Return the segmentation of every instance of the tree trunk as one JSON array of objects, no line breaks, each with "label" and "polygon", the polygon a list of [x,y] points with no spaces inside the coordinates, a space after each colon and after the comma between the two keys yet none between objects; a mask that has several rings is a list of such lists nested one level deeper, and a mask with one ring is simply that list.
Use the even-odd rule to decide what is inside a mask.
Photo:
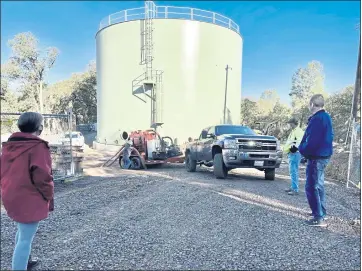
[{"label": "tree trunk", "polygon": [[76,126],[79,122],[79,115],[77,114],[75,114],[75,118]]},{"label": "tree trunk", "polygon": [[42,113],[44,113],[43,110],[44,112],[43,103],[43,81],[40,81],[39,86],[39,101],[40,113],[44,114]]},{"label": "tree trunk", "polygon": [[303,128],[304,120],[304,115],[302,114],[300,119],[299,122],[299,127],[302,128]]}]

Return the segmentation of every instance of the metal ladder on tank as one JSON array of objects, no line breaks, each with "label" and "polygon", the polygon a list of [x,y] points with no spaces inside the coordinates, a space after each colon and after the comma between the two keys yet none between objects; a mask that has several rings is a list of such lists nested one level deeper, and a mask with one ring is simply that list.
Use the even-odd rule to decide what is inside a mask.
[{"label": "metal ladder on tank", "polygon": [[162,125],[163,105],[163,86],[162,79],[163,71],[158,70],[154,70],[153,73],[153,78],[155,78],[155,86],[152,91],[151,94],[151,128],[157,129],[157,127]]},{"label": "metal ladder on tank", "polygon": [[147,96],[151,102],[151,128],[156,129],[163,124],[162,119],[162,109],[163,91],[162,76],[163,72],[159,70],[153,70],[152,61],[153,63],[153,20],[156,16],[156,5],[151,1],[145,1],[145,19],[140,22],[141,44],[141,60],[139,64],[144,66],[145,72],[132,81],[132,94],[142,101],[146,103]]}]

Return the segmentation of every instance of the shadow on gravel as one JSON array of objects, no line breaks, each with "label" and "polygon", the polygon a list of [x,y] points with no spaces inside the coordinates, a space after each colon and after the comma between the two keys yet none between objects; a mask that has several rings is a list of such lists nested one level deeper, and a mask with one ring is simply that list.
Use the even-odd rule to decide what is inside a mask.
[{"label": "shadow on gravel", "polygon": [[[304,188],[305,180],[300,180],[300,194],[297,196],[289,196],[284,191],[289,185],[290,180],[288,176],[278,175],[275,181],[266,181],[262,175],[258,171],[252,172],[230,172],[229,177],[224,180],[215,179],[211,169],[203,167],[198,169],[195,173],[186,173],[180,178],[173,176],[176,169],[183,169],[183,165],[166,165],[161,169],[149,170],[151,174],[156,174],[162,176],[210,190],[222,196],[231,198],[238,201],[250,204],[273,211],[285,214],[306,221],[309,217],[310,209],[307,203]],[[328,221],[329,226],[328,230],[332,232],[344,234],[360,235],[360,195],[359,191],[349,190],[337,183],[330,182],[326,182]]]},{"label": "shadow on gravel", "polygon": [[[302,225],[308,211],[304,195],[289,198],[282,190],[287,182],[279,178],[273,182],[263,180],[260,176],[234,175],[226,180],[216,180],[211,173],[203,170],[196,173],[185,173],[181,167],[165,167],[144,171],[124,171],[115,166],[108,168],[87,168],[93,175],[74,182],[56,184],[56,209],[49,219],[43,222],[33,244],[34,255],[41,258],[42,262],[39,269],[48,270],[129,270],[269,270],[351,270],[360,268],[359,258],[360,252],[358,244],[359,237],[352,231],[349,225],[331,217],[328,229],[312,228]],[[1,269],[7,269],[11,264],[11,258],[16,227],[8,218],[2,217],[1,254],[2,258]],[[334,207],[339,205],[329,198]],[[341,213],[347,208],[342,206]]]},{"label": "shadow on gravel", "polygon": [[[83,164],[85,175],[102,179],[119,177],[125,175],[131,175],[135,177],[151,177],[163,180],[180,181],[219,193],[219,195],[254,205],[301,219],[307,219],[310,211],[306,199],[304,189],[305,179],[300,178],[300,192],[299,196],[288,196],[284,191],[289,185],[290,180],[289,176],[285,175],[283,169],[277,171],[277,177],[275,181],[266,181],[262,172],[255,170],[234,170],[230,172],[229,177],[225,180],[219,180],[215,179],[211,168],[202,167],[198,167],[195,173],[187,173],[183,164],[166,164],[161,166],[138,171],[126,171],[119,168],[117,160],[112,167],[100,168],[101,165],[115,154],[112,152],[98,152],[89,148],[86,155],[86,158]],[[327,199],[327,207],[330,219],[330,229],[338,233],[339,229],[334,229],[333,224],[341,224],[348,225],[348,229],[355,228],[359,225],[358,218],[360,221],[360,195],[354,193],[350,190],[343,189],[340,184],[326,181]]]}]

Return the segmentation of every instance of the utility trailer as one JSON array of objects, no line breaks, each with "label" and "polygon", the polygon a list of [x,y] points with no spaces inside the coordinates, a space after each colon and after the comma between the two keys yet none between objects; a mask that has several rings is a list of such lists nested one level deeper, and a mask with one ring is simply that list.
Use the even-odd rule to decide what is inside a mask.
[{"label": "utility trailer", "polygon": [[125,142],[125,143],[117,153],[102,166],[111,166],[117,160],[121,168],[126,169],[128,165],[125,164],[126,160],[124,156],[128,156],[131,163],[129,169],[145,169],[148,167],[165,164],[178,163],[184,163],[185,159],[183,152],[181,152],[179,146],[175,144],[171,137],[161,137],[154,129],[150,129],[146,130],[142,130],[132,131],[129,135],[127,132],[123,132],[121,136]]}]

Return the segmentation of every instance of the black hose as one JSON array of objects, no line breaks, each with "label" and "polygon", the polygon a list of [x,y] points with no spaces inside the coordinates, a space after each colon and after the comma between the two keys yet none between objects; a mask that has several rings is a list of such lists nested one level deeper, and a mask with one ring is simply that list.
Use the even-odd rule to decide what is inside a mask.
[{"label": "black hose", "polygon": [[[122,151],[123,151],[124,147],[123,145],[122,148],[113,156],[104,163],[101,167],[108,167],[114,164],[115,161],[118,160],[119,156],[120,156]],[[109,164],[108,164],[111,160],[112,162]]]},{"label": "black hose", "polygon": [[[115,162],[116,161],[118,160],[122,153],[124,149],[124,146],[122,146],[122,148],[112,157],[104,163],[101,167],[108,167],[112,166]],[[140,159],[143,169],[147,169],[147,165],[146,165],[145,161],[138,151],[138,150],[133,147],[129,147],[131,148],[131,152],[132,154],[133,150]],[[111,162],[111,163],[108,162],[112,161]]]}]

